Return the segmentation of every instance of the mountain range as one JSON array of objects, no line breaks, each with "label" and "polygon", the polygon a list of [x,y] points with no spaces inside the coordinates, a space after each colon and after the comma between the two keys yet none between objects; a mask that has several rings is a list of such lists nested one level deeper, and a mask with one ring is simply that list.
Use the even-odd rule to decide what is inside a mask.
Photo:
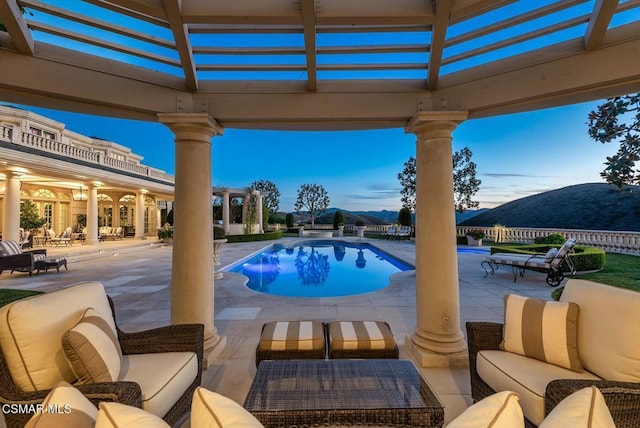
[{"label": "mountain range", "polygon": [[[456,224],[461,225],[490,227],[498,223],[508,227],[523,227],[604,230],[640,231],[640,186],[628,186],[620,192],[615,186],[603,183],[586,183],[561,188],[526,197],[509,202],[492,209],[469,210],[463,213],[456,213]],[[352,211],[340,209],[344,213],[346,224],[352,224],[361,219],[366,225],[392,224],[397,222],[398,212],[389,210],[373,211]],[[327,215],[316,218],[316,224],[332,224],[334,214],[339,208],[329,208]],[[305,220],[303,216],[296,221]]]}]

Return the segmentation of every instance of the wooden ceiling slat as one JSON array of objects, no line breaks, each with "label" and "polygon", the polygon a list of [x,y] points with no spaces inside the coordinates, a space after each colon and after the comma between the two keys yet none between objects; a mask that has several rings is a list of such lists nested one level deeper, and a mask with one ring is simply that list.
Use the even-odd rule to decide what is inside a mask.
[{"label": "wooden ceiling slat", "polygon": [[182,21],[180,6],[179,0],[164,0],[164,7],[176,45],[180,59],[180,61],[185,77],[187,88],[193,91],[197,91],[198,87],[198,83],[196,70],[187,27]]},{"label": "wooden ceiling slat", "polygon": [[601,46],[605,34],[618,5],[618,0],[596,0],[592,14],[585,33],[585,46],[586,50],[592,50]]},{"label": "wooden ceiling slat", "polygon": [[34,41],[20,9],[15,0],[10,0],[6,1],[0,1],[0,20],[4,25],[8,32],[15,47],[20,54],[33,55],[34,53]]},{"label": "wooden ceiling slat", "polygon": [[113,23],[93,18],[67,10],[36,0],[21,0],[21,4],[29,9],[41,11],[48,14],[89,26],[122,35],[170,49],[175,49],[176,47],[173,41],[153,36],[125,27],[117,25]]},{"label": "wooden ceiling slat", "polygon": [[302,20],[304,32],[305,55],[307,68],[308,90],[311,92],[317,92],[318,83],[317,74],[317,46],[316,23],[316,5],[315,0],[302,0],[301,6],[302,8]]},{"label": "wooden ceiling slat", "polygon": [[27,21],[29,28],[69,39],[127,54],[174,66],[181,67],[180,62],[170,58],[145,51],[128,47],[123,45],[98,39],[74,32],[62,29],[53,26],[32,21]]}]

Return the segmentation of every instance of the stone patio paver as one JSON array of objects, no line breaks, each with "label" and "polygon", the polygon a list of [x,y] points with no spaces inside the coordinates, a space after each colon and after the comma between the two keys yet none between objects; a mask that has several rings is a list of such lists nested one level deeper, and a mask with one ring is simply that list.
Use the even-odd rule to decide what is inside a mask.
[{"label": "stone patio paver", "polygon": [[[400,358],[411,358],[404,341],[411,335],[416,324],[415,291],[415,272],[409,271],[393,275],[387,288],[356,296],[314,299],[274,296],[256,293],[245,287],[243,275],[226,273],[224,278],[215,282],[215,325],[220,335],[227,337],[227,344],[219,358],[203,375],[203,385],[242,403],[256,372],[254,358],[262,323],[282,319],[312,319],[325,320],[381,319],[389,322],[400,348]],[[170,287],[172,247],[159,245],[156,240],[136,241],[128,240],[102,243],[95,247],[80,245],[69,247],[47,248],[50,255],[66,254],[70,269],[57,274],[55,270],[30,277],[25,274],[4,272],[0,277],[0,288],[25,288],[46,291],[55,290],[80,281],[101,281],[116,304],[118,324],[125,330],[141,330],[167,324],[170,319]],[[546,285],[544,274],[528,271],[515,284],[510,270],[503,269],[485,278],[479,262],[485,257],[481,254],[458,253],[462,330],[466,321],[502,321],[502,296],[509,293],[549,299],[552,288]],[[450,421],[471,403],[468,369],[422,368],[422,373],[444,403],[446,420]],[[224,244],[220,258],[223,267],[236,262],[267,247],[274,242],[261,242]],[[412,264],[415,260],[414,245],[411,241],[364,240]],[[278,243],[298,242],[298,238],[285,238]]]}]

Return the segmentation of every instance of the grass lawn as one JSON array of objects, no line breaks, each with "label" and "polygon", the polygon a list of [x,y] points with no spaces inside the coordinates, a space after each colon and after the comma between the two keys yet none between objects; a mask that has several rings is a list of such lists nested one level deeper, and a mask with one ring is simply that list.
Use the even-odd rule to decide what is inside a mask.
[{"label": "grass lawn", "polygon": [[640,257],[637,256],[611,253],[607,252],[604,268],[600,271],[594,273],[571,276],[567,278],[577,278],[589,280],[602,283],[629,289],[640,291]]},{"label": "grass lawn", "polygon": [[43,293],[42,292],[29,290],[12,289],[0,289],[0,307],[17,300],[34,295]]}]

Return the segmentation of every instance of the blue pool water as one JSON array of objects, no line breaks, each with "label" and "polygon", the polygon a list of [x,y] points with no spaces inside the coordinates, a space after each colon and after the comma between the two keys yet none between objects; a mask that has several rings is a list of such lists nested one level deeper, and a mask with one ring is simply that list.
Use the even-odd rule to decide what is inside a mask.
[{"label": "blue pool water", "polygon": [[389,284],[389,276],[397,272],[414,269],[414,267],[368,244],[352,243],[333,241],[306,241],[298,245],[288,247],[278,244],[249,259],[224,270],[243,274],[249,278],[247,285],[252,290],[273,295],[303,297],[331,297],[361,294],[384,288]]}]

